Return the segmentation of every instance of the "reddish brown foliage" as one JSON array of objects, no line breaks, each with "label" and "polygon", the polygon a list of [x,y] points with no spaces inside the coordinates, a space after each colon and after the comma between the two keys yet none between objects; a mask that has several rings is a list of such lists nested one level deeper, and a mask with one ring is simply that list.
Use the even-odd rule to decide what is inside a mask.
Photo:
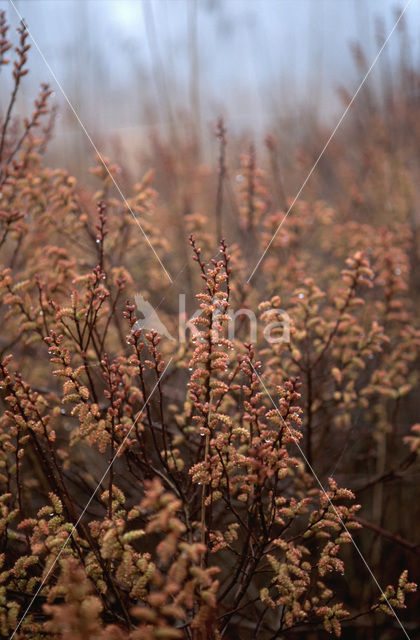
[{"label": "reddish brown foliage", "polygon": [[[24,638],[104,639],[109,638],[278,638],[309,628],[341,634],[341,626],[366,613],[369,625],[385,625],[406,607],[405,598],[416,586],[408,581],[403,551],[389,568],[396,587],[361,589],[370,577],[351,543],[353,535],[382,587],[389,580],[380,558],[391,549],[378,538],[370,551],[370,530],[414,555],[419,550],[404,530],[389,531],[383,521],[385,480],[401,479],[417,461],[419,424],[412,428],[412,400],[419,382],[414,368],[420,340],[410,288],[415,238],[402,203],[390,224],[356,222],[351,207],[336,212],[316,197],[299,203],[277,234],[263,266],[246,286],[248,272],[284,218],[284,187],[258,167],[255,148],[242,158],[235,190],[225,164],[226,129],[219,122],[220,154],[215,209],[199,206],[215,192],[209,169],[201,166],[183,174],[182,156],[163,161],[158,170],[172,175],[174,211],[156,196],[151,172],[138,182],[124,204],[115,196],[111,176],[119,177],[118,167],[99,162],[94,172],[101,186],[93,194],[64,171],[45,167],[40,156],[51,133],[48,86],[43,86],[32,116],[20,124],[12,117],[17,91],[26,72],[27,34],[22,26],[14,64],[14,90],[2,124],[0,150],[1,255],[0,294],[2,306],[0,455],[2,572],[0,578],[0,634]],[[139,233],[138,221],[166,266],[174,273],[185,269],[187,294],[196,291],[201,313],[194,321],[198,333],[187,343],[176,344],[138,327],[135,307],[130,301],[139,289],[158,306],[162,294],[168,297],[158,314],[174,336],[177,332],[177,309],[165,289],[164,273]],[[291,318],[290,340],[270,344],[261,335],[250,345],[246,325],[238,320],[235,335],[229,334],[230,310],[259,308],[260,328],[269,324],[281,304]],[[171,244],[189,234],[196,271],[178,261]],[[148,214],[165,223],[190,198],[177,225],[164,235]],[[3,14],[0,20],[0,61],[10,48]],[[229,236],[239,240],[230,246],[214,241],[213,222]],[[408,512],[415,495],[411,489],[402,506]],[[271,166],[275,168],[275,142],[269,139]],[[360,191],[374,193],[376,176]],[[390,495],[394,509],[399,496]]]}]

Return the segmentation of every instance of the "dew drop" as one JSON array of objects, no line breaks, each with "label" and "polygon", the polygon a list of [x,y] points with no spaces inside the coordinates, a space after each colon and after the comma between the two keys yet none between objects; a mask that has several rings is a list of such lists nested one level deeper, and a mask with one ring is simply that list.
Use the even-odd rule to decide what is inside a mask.
[{"label": "dew drop", "polygon": [[96,243],[99,244],[100,243],[100,239],[98,238],[96,238]]},{"label": "dew drop", "polygon": [[299,300],[300,299],[304,298],[304,293],[299,293],[298,296]]}]

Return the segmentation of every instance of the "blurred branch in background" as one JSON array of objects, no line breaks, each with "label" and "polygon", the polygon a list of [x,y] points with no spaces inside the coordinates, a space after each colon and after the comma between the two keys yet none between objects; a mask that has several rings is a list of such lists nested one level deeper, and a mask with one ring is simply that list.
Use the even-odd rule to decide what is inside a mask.
[{"label": "blurred branch in background", "polygon": [[[341,0],[339,8],[334,0],[271,1],[228,0],[224,2],[201,0],[97,1],[64,0],[60,2],[17,0],[16,5],[26,20],[83,121],[96,138],[107,131],[102,143],[108,153],[117,137],[124,152],[132,155],[148,145],[151,130],[157,127],[175,143],[178,130],[185,123],[203,159],[214,159],[211,132],[218,114],[223,114],[231,132],[260,144],[267,129],[284,136],[285,125],[288,138],[282,146],[283,155],[298,147],[303,136],[315,136],[313,123],[322,126],[332,124],[340,105],[336,90],[338,84],[356,84],[348,43],[358,41],[369,59],[375,50],[375,20],[388,25],[393,19],[394,0],[370,0],[362,4],[356,0]],[[49,157],[58,159],[62,139],[68,151],[64,160],[80,175],[87,171],[89,150],[64,104],[60,104],[55,138]],[[417,44],[409,47],[415,36],[419,12],[414,2],[408,13],[403,49],[392,43],[369,86],[374,93],[381,88],[380,77],[385,71],[388,78],[395,72],[403,56],[414,61],[418,55]],[[48,79],[40,57],[35,57],[31,76],[19,103],[21,109],[36,85]],[[7,10],[7,1],[0,2]],[[16,16],[10,15],[13,25]]]}]

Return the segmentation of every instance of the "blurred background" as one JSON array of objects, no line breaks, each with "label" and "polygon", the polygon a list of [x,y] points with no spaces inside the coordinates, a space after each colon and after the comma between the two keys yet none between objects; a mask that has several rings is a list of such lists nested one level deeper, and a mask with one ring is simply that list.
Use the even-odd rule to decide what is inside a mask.
[{"label": "blurred background", "polygon": [[[393,26],[401,6],[392,0],[223,0],[15,0],[14,4],[25,20],[40,49],[86,128],[101,151],[111,155],[117,146],[130,161],[147,146],[153,131],[174,138],[179,130],[192,129],[202,158],[210,159],[214,150],[213,131],[218,116],[223,115],[230,131],[258,145],[266,131],[287,131],[288,143],[293,147],[313,130],[315,122],[332,129],[343,109],[339,88],[344,86],[351,96],[361,79],[361,68],[354,64],[355,44],[363,50],[368,66]],[[31,72],[20,97],[20,109],[27,113],[39,82],[50,82],[56,91],[55,99],[58,105],[56,135],[49,148],[49,159],[80,175],[91,165],[92,148],[65,101],[42,57],[33,47],[31,55]],[[368,81],[369,91],[376,92],[379,101],[383,87],[400,68],[402,55],[410,66],[417,66],[420,56],[418,37],[420,26],[420,2],[414,0],[408,8],[399,32],[392,37]],[[6,9],[12,25],[17,26],[18,18],[11,4],[2,0],[0,6]],[[0,98],[2,109],[8,97],[5,91]]]},{"label": "blurred background", "polygon": [[[126,263],[133,278],[131,295],[141,290],[174,335],[178,327],[178,293],[187,293],[189,314],[194,312],[199,276],[191,265],[186,237],[197,232],[204,255],[213,255],[222,236],[246,258],[238,271],[238,300],[248,299],[251,308],[278,291],[286,298],[307,271],[323,288],[331,287],[346,256],[376,234],[386,257],[391,249],[407,256],[407,270],[403,310],[414,322],[420,287],[420,0],[412,1],[320,162],[319,155],[405,5],[394,0],[12,0],[36,41],[29,54],[29,72],[18,96],[19,114],[29,116],[41,82],[49,82],[55,92],[56,113],[55,130],[45,155],[55,180],[42,196],[50,200],[54,225],[62,178],[58,168],[66,169],[79,179],[75,189],[81,212],[94,212],[93,203],[106,192],[115,228],[117,251],[110,253],[112,264]],[[419,575],[418,536],[414,523],[419,519],[418,472],[398,466],[407,454],[403,438],[418,419],[418,385],[396,416],[399,400],[378,401],[368,413],[375,430],[362,432],[367,418],[354,413],[355,429],[338,432],[339,445],[333,440],[321,450],[319,463],[322,473],[334,463],[339,479],[362,494],[364,517],[414,543],[397,547],[392,537],[384,543],[374,528],[363,538],[362,548],[382,585],[394,581],[397,571],[408,565],[412,579]],[[100,165],[92,176],[95,153],[81,123],[101,153],[110,158],[111,170],[175,281],[170,285],[139,231],[121,205],[121,200]],[[348,576],[348,602],[375,601],[377,588],[355,564]],[[273,246],[280,260],[269,254],[248,290],[242,286],[298,191],[300,198]],[[72,226],[66,235],[82,269],[97,264],[95,234],[77,248]],[[344,637],[390,640],[401,636],[398,627],[382,635],[373,627],[356,634],[352,625]],[[1,69],[0,114],[6,110],[12,87],[10,68]],[[14,29],[20,20],[10,2],[0,0]],[[405,613],[410,631],[417,631],[413,603]],[[225,119],[227,147],[215,126],[220,115]],[[400,331],[397,318],[394,340],[397,365]],[[54,74],[77,114],[78,121],[55,81]],[[370,477],[387,478],[387,485],[367,482]],[[176,399],[182,387],[172,382]],[[402,275],[399,265],[389,276]],[[136,188],[149,168],[148,178]],[[404,366],[398,375],[407,376]]]}]

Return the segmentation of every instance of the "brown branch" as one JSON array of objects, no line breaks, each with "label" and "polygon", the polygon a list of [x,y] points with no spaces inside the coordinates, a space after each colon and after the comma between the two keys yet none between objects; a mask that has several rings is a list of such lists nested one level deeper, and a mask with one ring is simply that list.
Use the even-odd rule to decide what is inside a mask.
[{"label": "brown branch", "polygon": [[407,549],[413,552],[418,555],[420,555],[420,543],[413,543],[403,538],[397,534],[395,534],[377,525],[355,515],[354,520],[360,523],[364,527],[370,529],[381,536],[386,538]]}]

